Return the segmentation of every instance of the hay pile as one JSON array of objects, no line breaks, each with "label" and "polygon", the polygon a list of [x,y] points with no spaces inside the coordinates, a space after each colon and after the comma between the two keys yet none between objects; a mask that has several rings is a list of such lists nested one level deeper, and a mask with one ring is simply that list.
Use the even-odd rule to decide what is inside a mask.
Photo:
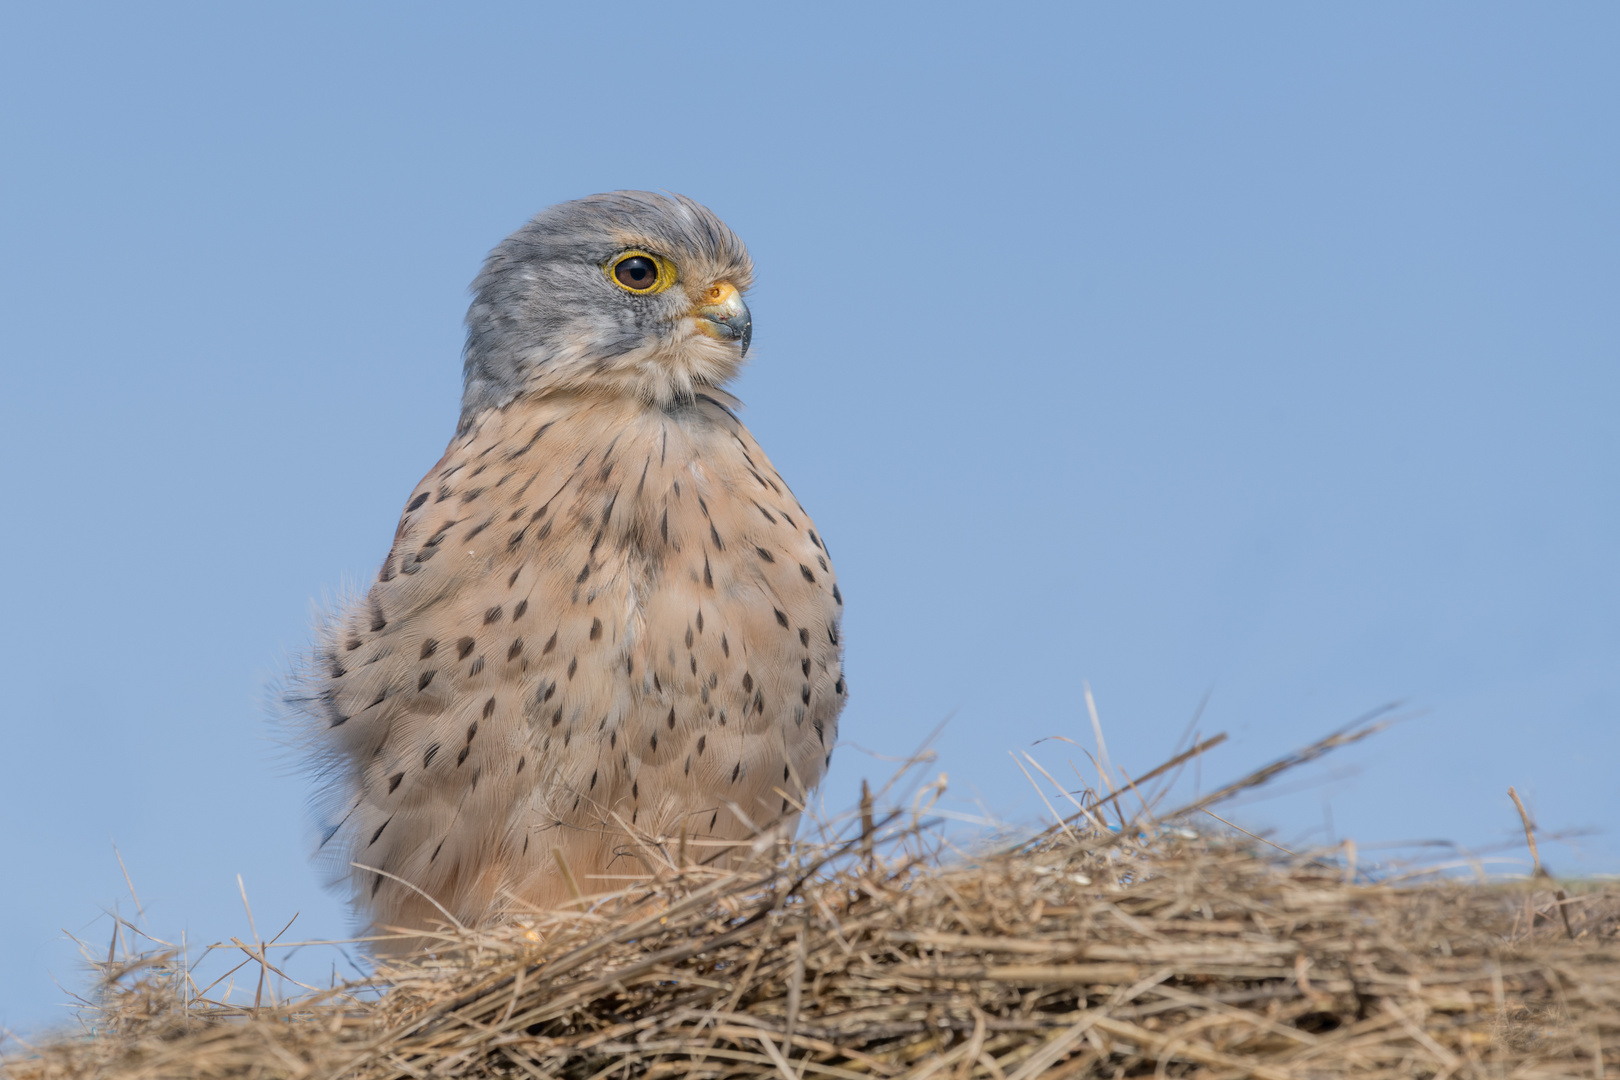
[{"label": "hay pile", "polygon": [[153,957],[134,970],[109,969],[94,1035],[60,1041],[7,1060],[0,1071],[13,1080],[242,1077],[780,1078],[992,1080],[1134,1076],[1263,1077],[1602,1077],[1620,1065],[1620,889],[1592,887],[1559,896],[1550,880],[1487,884],[1434,880],[1418,885],[1352,883],[1353,869],[1324,860],[1292,859],[1162,818],[1154,827],[1105,828],[1093,809],[1016,847],[966,860],[943,853],[937,835],[910,816],[864,826],[750,873],[666,866],[647,884],[581,910],[540,916],[489,932],[449,932],[453,958],[381,969],[373,981],[261,1008],[200,1000],[176,960]]}]

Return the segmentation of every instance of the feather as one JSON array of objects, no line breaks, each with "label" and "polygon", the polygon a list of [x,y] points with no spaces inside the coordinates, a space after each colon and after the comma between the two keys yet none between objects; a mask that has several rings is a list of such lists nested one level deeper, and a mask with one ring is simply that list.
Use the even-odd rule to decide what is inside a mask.
[{"label": "feather", "polygon": [[531,396],[480,414],[410,495],[385,567],[369,591],[332,621],[317,651],[334,662],[310,666],[302,699],[327,705],[309,724],[333,767],[331,804],[354,807],[332,838],[357,866],[348,879],[359,905],[377,927],[422,927],[441,920],[435,902],[468,926],[496,918],[513,903],[551,908],[572,899],[554,854],[560,851],[585,893],[607,891],[645,873],[630,834],[658,843],[692,837],[695,857],[725,856],[719,842],[748,844],[760,829],[792,829],[797,810],[826,767],[844,697],[836,579],[808,516],[720,394],[664,409],[625,397]]}]

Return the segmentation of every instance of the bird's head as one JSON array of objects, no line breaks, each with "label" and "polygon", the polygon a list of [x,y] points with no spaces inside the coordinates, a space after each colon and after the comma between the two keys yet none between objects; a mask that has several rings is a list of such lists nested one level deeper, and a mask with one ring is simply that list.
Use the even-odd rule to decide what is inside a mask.
[{"label": "bird's head", "polygon": [[751,317],[742,295],[752,281],[752,263],[741,240],[708,209],[683,196],[623,190],[563,203],[542,212],[494,248],[473,286],[474,298],[467,317],[463,425],[485,410],[534,392],[567,391],[633,396],[662,406],[690,400],[700,388],[721,384],[737,372],[751,342]]}]

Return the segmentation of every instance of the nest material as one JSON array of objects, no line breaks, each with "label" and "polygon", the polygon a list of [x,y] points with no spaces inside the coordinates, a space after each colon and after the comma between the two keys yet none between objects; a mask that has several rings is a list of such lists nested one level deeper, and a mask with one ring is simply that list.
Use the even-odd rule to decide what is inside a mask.
[{"label": "nest material", "polygon": [[11,1079],[266,1077],[769,1078],[781,1080],[1032,1080],[1036,1077],[1602,1077],[1620,1069],[1620,889],[1597,886],[1558,897],[1551,882],[1347,884],[1345,868],[1303,860],[1281,862],[1231,840],[1178,829],[1136,833],[1057,831],[1010,851],[955,863],[919,848],[917,833],[883,857],[855,842],[819,850],[813,862],[747,873],[682,870],[588,910],[553,914],[487,932],[449,934],[444,960],[389,966],[373,981],[275,1008],[223,1005],[194,998],[171,960],[108,980],[96,1033],[43,1046],[0,1067]]}]

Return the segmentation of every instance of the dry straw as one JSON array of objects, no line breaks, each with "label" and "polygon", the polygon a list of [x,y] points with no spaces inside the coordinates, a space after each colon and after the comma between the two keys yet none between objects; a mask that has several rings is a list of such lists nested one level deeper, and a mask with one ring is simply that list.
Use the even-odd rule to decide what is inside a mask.
[{"label": "dry straw", "polygon": [[[684,848],[648,840],[641,859],[654,870],[647,882],[565,912],[533,914],[491,931],[446,931],[439,957],[385,967],[371,980],[277,1004],[261,991],[251,1006],[212,1000],[171,952],[106,962],[89,1033],[28,1048],[0,1068],[10,1079],[519,1077],[582,1080],[754,1077],[782,1080],[1032,1080],[1036,1077],[1597,1077],[1620,1075],[1620,890],[1533,878],[1516,882],[1369,882],[1355,873],[1352,854],[1293,858],[1253,840],[1191,828],[1209,804],[1373,731],[1376,724],[1342,731],[1190,806],[1152,816],[1146,786],[1204,747],[1105,793],[1072,792],[1074,814],[1031,840],[969,857],[949,849],[918,804],[884,816],[867,798],[842,833],[829,824],[819,840],[737,872],[681,865]],[[276,943],[237,945],[256,985],[275,970]]]}]

